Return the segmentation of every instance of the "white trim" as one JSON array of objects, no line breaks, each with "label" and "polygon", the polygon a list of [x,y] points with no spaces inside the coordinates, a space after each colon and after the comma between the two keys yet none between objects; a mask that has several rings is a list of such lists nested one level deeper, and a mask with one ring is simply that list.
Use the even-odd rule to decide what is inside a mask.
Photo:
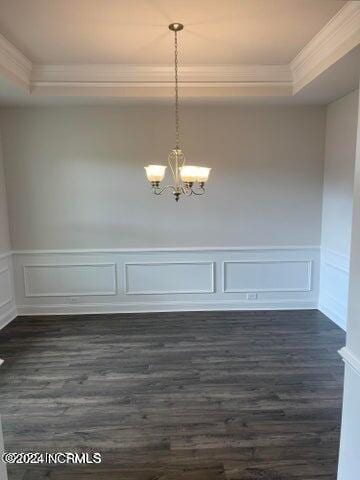
[{"label": "white trim", "polygon": [[[50,88],[54,87],[58,88],[60,92],[66,92],[66,88],[82,88],[86,89],[107,88],[111,89],[122,88],[160,88],[165,87],[169,88],[173,87],[173,82],[109,82],[62,82],[37,82],[31,85],[32,90],[38,93],[41,92],[41,88]],[[179,86],[183,88],[190,87],[207,88],[211,87],[216,88],[232,87],[230,88],[238,87],[252,89],[256,89],[259,87],[263,87],[265,92],[275,94],[275,90],[270,90],[270,88],[276,88],[284,95],[292,95],[292,83],[278,82],[242,82],[224,82],[220,81],[216,82],[205,82],[207,81],[189,82],[179,81]],[[89,93],[89,91],[84,93]]]},{"label": "white trim", "polygon": [[350,267],[350,256],[344,254],[332,249],[321,247],[321,262],[324,264],[341,271],[349,275]]},{"label": "white trim", "polygon": [[[215,261],[167,261],[165,262],[128,262],[124,263],[124,291],[126,295],[162,295],[185,294],[211,294],[215,292]],[[128,269],[129,265],[145,266],[150,265],[178,265],[176,264],[189,265],[211,265],[211,286],[209,290],[178,290],[174,290],[148,291],[139,291],[133,292],[129,290]]]},{"label": "white trim", "polygon": [[[11,291],[12,290],[11,285],[10,272],[9,267],[6,267],[0,270],[0,275],[7,273],[8,273],[9,290]],[[4,301],[0,304],[0,309],[12,302],[13,298],[10,294],[10,297]]]},{"label": "white trim", "polygon": [[[259,247],[231,247],[212,248],[208,247],[176,248],[96,250],[78,250],[46,251],[36,251],[32,254],[27,252],[18,255],[14,252],[14,274],[17,294],[16,302],[22,312],[37,314],[37,312],[88,313],[110,313],[140,311],[154,311],[220,310],[276,309],[317,308],[318,301],[319,247],[307,246]],[[296,289],[282,293],[283,289],[268,293],[259,292],[258,299],[247,299],[243,293],[224,293],[221,289],[223,271],[221,265],[223,261],[238,261],[282,263],[295,262],[313,263],[314,269],[311,290]],[[81,297],[75,292],[64,293],[61,289],[53,288],[50,292],[44,287],[32,290],[24,285],[24,268],[51,266],[100,264],[111,263],[117,265],[117,274],[118,288],[116,296],[99,298],[92,292]],[[161,265],[188,264],[195,265],[195,271],[200,274],[192,288],[178,284],[173,285],[174,291],[165,283],[157,288],[150,282],[133,288],[131,284],[130,264],[140,265],[153,264]],[[89,289],[79,276],[81,286],[80,291]],[[29,294],[41,294],[38,299],[28,297]],[[124,280],[126,272],[130,277]],[[77,290],[77,285],[71,290]],[[63,298],[57,301],[55,297]],[[207,273],[205,278],[204,267]]]},{"label": "white trim", "polygon": [[332,249],[321,247],[320,276],[319,310],[332,320],[333,322],[346,332],[347,316],[348,288],[349,279],[350,261],[349,255],[344,254]]},{"label": "white trim", "polygon": [[18,316],[17,310],[15,306],[3,314],[0,315],[0,330],[3,328]]},{"label": "white trim", "polygon": [[332,321],[339,327],[346,332],[346,314],[343,313],[344,309],[346,312],[346,306],[339,303],[335,298],[330,295],[326,293],[322,293],[322,299],[318,306],[319,311],[322,313]]},{"label": "white trim", "polygon": [[333,255],[344,259],[344,261],[349,260],[349,255],[343,253],[338,251],[338,250],[333,249],[325,247],[322,247],[322,251],[325,253]]},{"label": "white trim", "polygon": [[29,316],[36,315],[58,315],[81,314],[116,313],[144,313],[187,311],[210,311],[233,310],[286,310],[309,309],[317,309],[317,302],[310,300],[282,300],[268,301],[268,300],[252,302],[239,300],[214,301],[201,302],[193,301],[133,302],[135,303],[83,304],[69,305],[65,304],[49,305],[18,305],[17,309],[19,315]]},{"label": "white trim", "polygon": [[[31,77],[31,87],[50,86],[96,86],[101,87],[132,86],[173,86],[173,67],[160,65],[93,64],[83,65],[68,65],[34,65]],[[180,84],[192,86],[229,86],[261,84],[263,85],[292,86],[292,74],[288,65],[193,65],[189,66],[180,66],[179,71]]]},{"label": "white trim", "polygon": [[12,252],[10,251],[3,253],[0,254],[0,261],[4,259],[12,256]]},{"label": "white trim", "polygon": [[[112,262],[106,263],[85,263],[63,264],[27,264],[22,265],[23,278],[24,286],[25,298],[34,298],[38,297],[42,298],[49,297],[68,297],[91,296],[108,296],[117,295],[118,290],[117,285],[117,268],[116,263]],[[109,266],[113,267],[113,290],[106,292],[80,292],[82,293],[74,292],[53,293],[49,294],[47,293],[39,294],[30,294],[28,286],[28,280],[26,274],[26,270],[32,268],[59,268],[84,267],[105,267]]]},{"label": "white trim", "polygon": [[[0,476],[1,480],[8,480],[7,469],[6,463],[2,461],[0,465]],[[4,453],[4,443],[2,427],[1,416],[0,417],[0,455],[1,457]],[[3,362],[4,361],[0,359],[0,367]]]},{"label": "white trim", "polygon": [[304,86],[318,76],[326,69],[360,43],[360,1],[348,1],[339,11],[310,41],[290,63],[290,67],[293,75],[294,94],[301,90]]},{"label": "white trim", "polygon": [[[237,95],[257,95],[261,94],[289,96],[294,95],[326,69],[360,43],[360,1],[349,1],[314,37],[289,64],[279,65],[189,65],[180,67],[180,82],[183,87],[221,87],[223,91],[222,95],[226,96],[229,89],[240,87],[245,89],[237,92]],[[129,87],[145,88],[173,86],[173,67],[161,65],[102,64],[72,65],[41,65],[33,64],[23,53],[4,37],[0,34],[0,69],[9,77],[26,88],[30,94],[37,95],[59,94],[64,95],[108,95],[100,90],[105,88],[112,89],[119,88],[118,96],[131,96],[129,92],[122,90]]]},{"label": "white trim", "polygon": [[344,274],[349,274],[349,269],[338,264],[325,260],[323,262],[324,264],[340,271],[346,273]]},{"label": "white trim", "polygon": [[360,359],[346,346],[339,350],[339,353],[346,365],[350,366],[359,376],[360,374]]},{"label": "white trim", "polygon": [[28,87],[32,68],[32,64],[30,60],[18,49],[2,35],[0,33],[0,68],[5,71],[9,73],[16,81],[24,86]]},{"label": "white trim", "polygon": [[151,248],[147,247],[131,248],[125,248],[79,249],[52,249],[20,250],[13,250],[12,255],[35,255],[68,254],[82,254],[121,253],[129,253],[178,252],[204,252],[217,251],[221,252],[225,251],[229,252],[236,251],[244,252],[286,250],[290,251],[311,250],[320,250],[320,245],[294,245],[283,245],[285,246],[278,245],[274,246],[249,246],[209,247],[205,246],[193,247],[159,247]]},{"label": "white trim", "polygon": [[[222,262],[222,293],[249,293],[254,292],[258,293],[271,292],[310,292],[312,289],[312,260],[230,260]],[[308,283],[307,287],[303,289],[293,288],[288,288],[286,289],[282,288],[260,289],[226,289],[226,266],[229,264],[243,264],[245,263],[259,264],[270,263],[308,263]]]}]

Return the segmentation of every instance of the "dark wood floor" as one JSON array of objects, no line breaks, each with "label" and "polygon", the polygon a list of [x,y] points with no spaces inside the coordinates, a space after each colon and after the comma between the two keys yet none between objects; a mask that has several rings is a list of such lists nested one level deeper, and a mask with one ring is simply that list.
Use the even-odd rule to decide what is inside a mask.
[{"label": "dark wood floor", "polygon": [[337,351],[344,343],[344,333],[318,311],[284,311],[280,312],[212,312],[83,316],[26,317],[17,319],[0,333],[0,356],[6,360],[0,371],[1,410],[6,451],[73,451],[102,452],[103,464],[95,466],[29,466],[9,467],[10,480],[279,480],[328,480],[336,478],[343,375],[343,366]]}]

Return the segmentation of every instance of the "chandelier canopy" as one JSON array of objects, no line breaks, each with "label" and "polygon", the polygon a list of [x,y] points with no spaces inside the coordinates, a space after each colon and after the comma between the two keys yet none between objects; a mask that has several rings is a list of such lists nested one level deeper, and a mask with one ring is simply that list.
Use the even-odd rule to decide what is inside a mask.
[{"label": "chandelier canopy", "polygon": [[152,190],[155,195],[160,195],[167,191],[172,192],[177,202],[182,194],[186,196],[195,195],[201,195],[205,193],[205,184],[208,179],[211,168],[189,165],[185,165],[185,157],[180,146],[180,130],[179,107],[178,70],[178,41],[177,34],[185,27],[180,23],[173,23],[169,25],[169,29],[174,32],[174,49],[175,83],[175,147],[170,153],[168,157],[168,162],[173,178],[174,183],[163,187],[160,184],[164,179],[167,166],[163,165],[149,165],[145,167],[147,177],[152,186]]}]

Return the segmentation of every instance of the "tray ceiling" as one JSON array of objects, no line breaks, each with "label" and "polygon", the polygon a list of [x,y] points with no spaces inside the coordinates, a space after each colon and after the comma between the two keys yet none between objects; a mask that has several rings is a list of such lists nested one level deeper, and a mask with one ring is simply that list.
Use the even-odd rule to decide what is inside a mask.
[{"label": "tray ceiling", "polygon": [[0,0],[0,32],[34,63],[169,64],[172,60],[172,37],[166,26],[173,21],[180,21],[186,25],[181,35],[181,55],[185,64],[287,64],[346,2],[337,0],[195,0],[81,0]]},{"label": "tray ceiling", "polygon": [[[356,88],[357,64],[342,61],[342,69],[329,68],[351,53],[352,61],[359,59],[358,48],[360,41],[360,2],[334,0],[171,0],[19,0],[0,0],[0,104],[29,103],[29,99],[39,98],[56,99],[58,104],[61,98],[131,99],[140,100],[171,98],[173,90],[173,37],[166,27],[171,21],[180,21],[186,24],[180,38],[180,79],[183,99],[198,99],[233,100],[257,98],[269,99],[298,98],[306,100],[306,96],[297,94],[328,70],[332,74],[326,76],[328,100],[339,91],[339,77],[344,88]],[[313,91],[309,97],[314,102],[318,93]],[[335,76],[336,89],[331,86]]]}]

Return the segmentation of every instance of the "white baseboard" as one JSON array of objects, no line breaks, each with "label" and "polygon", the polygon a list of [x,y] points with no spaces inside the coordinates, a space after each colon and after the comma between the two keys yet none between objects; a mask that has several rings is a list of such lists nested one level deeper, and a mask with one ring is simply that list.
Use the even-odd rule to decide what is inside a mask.
[{"label": "white baseboard", "polygon": [[347,320],[346,313],[346,306],[338,304],[335,300],[327,296],[327,301],[324,301],[324,295],[322,296],[324,303],[319,303],[318,309],[338,326],[346,332],[346,324]]},{"label": "white baseboard", "polygon": [[12,308],[6,312],[1,314],[0,317],[0,330],[3,328],[13,320],[17,317],[18,313],[16,307],[12,306]]},{"label": "white baseboard", "polygon": [[63,315],[86,314],[97,314],[106,313],[110,314],[119,313],[139,313],[191,311],[217,311],[236,310],[240,311],[259,310],[288,310],[311,309],[317,309],[317,303],[313,301],[301,301],[253,302],[232,301],[232,302],[211,301],[207,302],[184,302],[180,301],[168,302],[149,302],[109,304],[88,304],[68,305],[64,304],[50,305],[26,305],[18,306],[17,310],[19,315],[31,316],[46,315]]}]

